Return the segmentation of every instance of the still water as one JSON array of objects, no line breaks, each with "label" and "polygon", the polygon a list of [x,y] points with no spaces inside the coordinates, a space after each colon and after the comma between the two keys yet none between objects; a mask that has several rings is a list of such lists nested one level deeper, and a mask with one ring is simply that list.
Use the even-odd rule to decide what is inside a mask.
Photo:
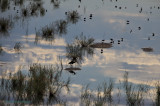
[{"label": "still water", "polygon": [[[0,72],[1,76],[11,73],[15,73],[20,69],[27,73],[30,65],[36,63],[44,65],[55,65],[59,63],[59,58],[61,58],[63,66],[62,76],[64,80],[69,77],[71,78],[70,89],[70,94],[63,90],[61,96],[71,105],[80,105],[81,88],[89,83],[91,89],[95,92],[99,84],[111,78],[115,84],[114,86],[116,89],[122,79],[125,71],[129,72],[129,80],[133,85],[142,84],[148,85],[152,88],[155,87],[155,83],[160,80],[160,48],[159,44],[160,40],[160,0],[10,0],[0,0],[0,67]],[[75,44],[82,39],[86,40],[90,38],[91,42],[87,46],[83,46],[87,49],[81,51],[78,47],[80,47]],[[125,97],[121,98],[121,102],[117,102],[116,95],[116,90],[113,91],[114,105],[126,105]],[[147,105],[152,104],[152,100],[146,97],[149,100],[144,104]],[[101,47],[93,47],[94,43],[99,43]],[[102,44],[111,45],[103,48]],[[79,38],[80,40],[74,40]]]}]

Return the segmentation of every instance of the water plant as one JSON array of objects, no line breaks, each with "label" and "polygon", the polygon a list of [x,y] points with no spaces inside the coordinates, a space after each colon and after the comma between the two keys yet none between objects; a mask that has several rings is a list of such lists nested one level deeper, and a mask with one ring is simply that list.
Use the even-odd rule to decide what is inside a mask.
[{"label": "water plant", "polygon": [[22,48],[22,44],[19,42],[17,42],[16,44],[15,42],[14,49],[16,53],[20,53]]},{"label": "water plant", "polygon": [[110,79],[108,83],[106,82],[105,82],[101,84],[97,87],[96,94],[93,92],[95,91],[89,90],[88,86],[89,88],[89,85],[88,85],[84,88],[82,88],[81,95],[81,102],[83,105],[90,106],[92,105],[97,106],[111,105],[113,100],[112,98],[113,86],[113,81]]},{"label": "water plant", "polygon": [[[29,69],[28,73],[24,73],[24,72],[20,70],[16,73],[15,74],[11,74],[6,78],[8,79],[2,78],[1,80],[1,84],[0,88],[1,92],[1,99],[2,101],[2,97],[4,101],[6,99],[14,101],[16,103],[16,101],[28,101],[27,104],[37,105],[48,104],[52,104],[63,103],[63,99],[62,101],[59,96],[60,96],[61,90],[62,88],[66,88],[69,92],[69,89],[70,79],[63,81],[61,77],[62,69],[59,67],[47,66],[39,64],[32,64],[29,68]],[[22,103],[18,103],[16,104],[21,104]],[[9,92],[10,94],[6,93]]]},{"label": "water plant", "polygon": [[124,77],[124,83],[123,83],[126,95],[126,99],[127,105],[132,106],[139,106],[143,105],[144,97],[147,92],[148,92],[149,88],[148,86],[140,84],[141,85],[135,86],[132,84],[128,82],[128,72],[125,72]]},{"label": "water plant", "polygon": [[82,63],[83,59],[81,48],[79,45],[67,44],[66,49],[66,56],[68,59],[78,63]]},{"label": "water plant", "polygon": [[64,34],[68,33],[67,32],[67,25],[68,23],[64,20],[58,20],[60,21],[56,21],[55,25],[57,32],[59,35]]},{"label": "water plant", "polygon": [[6,8],[7,10],[10,3],[9,0],[0,0],[0,9],[2,12],[6,11]]},{"label": "water plant", "polygon": [[28,8],[22,8],[21,12],[21,16],[24,17],[24,18],[29,17],[30,14]]},{"label": "water plant", "polygon": [[0,18],[0,33],[4,34],[4,35],[8,34],[8,31],[11,27],[12,28],[13,23],[12,22],[10,19],[4,18]]},{"label": "water plant", "polygon": [[90,57],[88,56],[93,56],[94,52],[94,48],[89,47],[94,43],[94,38],[90,37],[87,38],[87,37],[83,35],[83,32],[81,35],[76,37],[74,41],[75,44],[80,46],[81,48],[82,54],[85,56]]},{"label": "water plant", "polygon": [[80,18],[80,17],[79,13],[75,10],[67,12],[67,18],[68,22],[71,22],[72,24],[76,24]]},{"label": "water plant", "polygon": [[79,45],[83,48],[85,47],[89,47],[90,45],[94,43],[94,38],[90,37],[92,38],[87,38],[87,37],[83,35],[83,32],[81,35],[76,37],[74,43],[78,44]]},{"label": "water plant", "polygon": [[3,49],[1,45],[0,46],[0,55],[2,53]]},{"label": "water plant", "polygon": [[52,2],[54,6],[54,8],[59,8],[60,4],[60,0],[51,0],[51,4]]},{"label": "water plant", "polygon": [[47,25],[40,30],[36,32],[36,36],[37,38],[41,37],[43,41],[44,38],[47,42],[48,41],[52,42],[55,38],[55,34],[56,32],[54,27],[52,23],[51,25]]}]

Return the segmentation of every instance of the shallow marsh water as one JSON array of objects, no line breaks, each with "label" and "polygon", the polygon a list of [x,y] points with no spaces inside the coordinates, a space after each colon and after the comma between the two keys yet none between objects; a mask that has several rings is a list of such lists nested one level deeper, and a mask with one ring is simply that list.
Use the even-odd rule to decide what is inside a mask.
[{"label": "shallow marsh water", "polygon": [[[156,82],[160,80],[160,48],[159,44],[160,40],[160,14],[160,0],[101,0],[62,0],[57,1],[55,0],[26,0],[21,4],[15,3],[17,0],[9,1],[5,9],[3,4],[4,0],[0,0],[1,7],[0,11],[0,69],[1,77],[9,73],[16,73],[20,69],[27,73],[30,64],[37,63],[45,65],[55,65],[59,62],[58,57],[62,58],[63,68],[65,69],[70,67],[69,63],[74,58],[69,56],[73,54],[79,55],[75,48],[68,57],[66,48],[68,44],[75,46],[74,42],[76,37],[85,36],[87,37],[84,39],[93,38],[95,43],[102,43],[102,39],[104,43],[108,43],[112,42],[112,47],[108,48],[98,48],[86,49],[89,50],[93,49],[93,53],[89,52],[83,54],[79,59],[78,63],[73,64],[73,67],[81,69],[71,73],[66,70],[61,71],[64,79],[71,77],[71,91],[69,95],[65,94],[67,92],[63,92],[66,97],[67,101],[78,105],[80,100],[79,99],[81,91],[81,87],[89,83],[91,89],[96,90],[98,85],[105,80],[111,79],[115,82],[115,86],[118,86],[118,82],[123,79],[123,75],[127,70],[129,73],[129,82],[130,82],[136,85],[141,83],[149,85],[154,87]],[[2,26],[4,21],[3,18],[8,19],[6,26]],[[44,33],[45,28],[51,28],[52,31]],[[125,98],[120,103],[125,106]],[[152,50],[145,49],[143,48],[152,48]],[[60,26],[60,22],[65,22]],[[73,15],[73,11],[76,13]]]}]

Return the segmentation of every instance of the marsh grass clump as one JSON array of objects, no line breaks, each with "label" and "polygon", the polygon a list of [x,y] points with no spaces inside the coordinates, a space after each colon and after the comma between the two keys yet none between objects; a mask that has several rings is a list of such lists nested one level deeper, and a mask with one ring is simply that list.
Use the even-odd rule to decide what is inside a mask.
[{"label": "marsh grass clump", "polygon": [[101,84],[97,87],[96,93],[92,92],[94,91],[89,90],[88,85],[84,88],[86,89],[83,88],[81,92],[81,101],[83,104],[84,105],[89,106],[91,105],[98,106],[111,105],[113,100],[112,98],[113,86],[113,81],[111,80],[110,79],[108,83],[106,82],[105,82]]},{"label": "marsh grass clump", "polygon": [[42,34],[41,32],[42,36],[41,34],[43,40],[44,38],[47,42],[48,39],[50,41],[55,39],[55,32],[54,28],[47,26],[42,28]]},{"label": "marsh grass clump", "polygon": [[8,30],[13,27],[11,26],[13,25],[11,20],[9,19],[4,18],[0,18],[0,33],[4,34],[8,34]]},{"label": "marsh grass clump", "polygon": [[88,56],[86,57],[91,56],[93,56],[94,52],[94,48],[89,47],[94,43],[94,38],[90,37],[91,38],[87,38],[87,37],[83,35],[83,32],[79,37],[77,36],[74,41],[75,44],[80,46],[81,48],[82,54]]},{"label": "marsh grass clump", "polygon": [[42,3],[43,4],[41,0],[39,0],[31,4],[31,6],[29,8],[31,16],[38,16],[40,14],[42,16],[44,16],[45,12],[45,8],[44,10]]},{"label": "marsh grass clump", "polygon": [[0,8],[2,12],[5,12],[6,10],[6,8],[7,10],[10,3],[10,1],[8,0],[0,0]]},{"label": "marsh grass clump", "polygon": [[60,4],[60,0],[51,0],[51,4],[52,2],[54,6],[54,8],[59,8]]},{"label": "marsh grass clump", "polygon": [[135,86],[132,84],[128,82],[128,72],[125,72],[124,77],[124,84],[123,82],[124,86],[124,87],[126,95],[126,99],[127,105],[132,106],[139,106],[143,105],[145,94],[147,94],[147,93],[149,89],[149,87],[145,85],[139,84],[141,85]]},{"label": "marsh grass clump", "polygon": [[17,6],[22,6],[26,0],[14,0],[14,4]]},{"label": "marsh grass clump", "polygon": [[79,45],[75,45],[69,44],[66,46],[66,56],[68,59],[78,63],[80,63],[84,60],[83,59],[81,48]]},{"label": "marsh grass clump", "polygon": [[28,8],[23,8],[21,11],[21,16],[25,18],[28,17],[29,17],[30,14]]},{"label": "marsh grass clump", "polygon": [[59,35],[64,34],[68,33],[67,32],[67,25],[68,23],[64,20],[59,20],[58,22],[57,20],[55,24],[57,32]]},{"label": "marsh grass clump", "polygon": [[80,17],[79,13],[75,10],[71,11],[69,11],[67,15],[67,20],[73,24],[76,24],[80,18]]},{"label": "marsh grass clump", "polygon": [[22,47],[22,44],[20,42],[16,42],[18,43],[15,43],[14,48],[15,52],[19,53],[23,51],[21,51]]},{"label": "marsh grass clump", "polygon": [[84,56],[90,57],[88,56],[93,56],[94,52],[94,48],[91,48],[90,46],[94,41],[94,39],[92,38],[86,38],[86,36],[83,36],[83,34],[79,37],[77,36],[72,44],[68,44],[66,48],[66,57],[70,60],[75,63],[75,62],[80,63],[84,61]]},{"label": "marsh grass clump", "polygon": [[43,39],[47,41],[51,41],[50,42],[54,41],[55,37],[55,32],[56,32],[54,27],[52,23],[51,25],[48,25],[42,28],[41,30],[37,31],[36,32],[36,36],[35,40],[37,43],[40,38],[43,40]]},{"label": "marsh grass clump", "polygon": [[[30,66],[28,73],[24,73],[24,72],[20,70],[16,73],[14,74],[10,74],[7,79],[2,78],[1,81],[1,87],[0,85],[1,94],[3,94],[3,96],[1,95],[0,97],[3,97],[5,101],[5,99],[9,98],[8,100],[16,101],[29,101],[29,104],[36,105],[48,104],[52,104],[63,103],[63,99],[62,101],[60,97],[59,98],[62,88],[66,88],[69,92],[69,89],[70,79],[63,81],[61,77],[62,69],[60,69],[60,67],[47,66],[39,64],[34,64]],[[7,92],[8,90],[9,94]]]},{"label": "marsh grass clump", "polygon": [[153,93],[154,97],[153,98],[153,106],[160,106],[160,85],[159,81],[155,84],[155,88],[152,93]]},{"label": "marsh grass clump", "polygon": [[78,38],[78,35],[75,39],[75,43],[79,45],[83,48],[85,47],[89,47],[90,45],[94,43],[94,38],[90,37],[92,38],[87,38],[87,37],[83,35],[83,32]]},{"label": "marsh grass clump", "polygon": [[2,53],[3,49],[1,45],[0,46],[0,55]]},{"label": "marsh grass clump", "polygon": [[88,87],[89,87],[89,84],[87,84],[87,86],[83,87],[81,93],[81,104],[86,106],[90,106],[92,103],[93,95],[91,89],[90,91]]}]

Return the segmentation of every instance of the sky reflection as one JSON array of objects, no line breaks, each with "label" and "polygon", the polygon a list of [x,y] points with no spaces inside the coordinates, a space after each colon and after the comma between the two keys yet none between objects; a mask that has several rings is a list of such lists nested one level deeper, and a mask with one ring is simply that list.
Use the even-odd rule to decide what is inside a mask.
[{"label": "sky reflection", "polygon": [[[7,37],[1,30],[4,29],[0,26],[0,47],[1,45],[3,50],[0,56],[0,65],[1,75],[5,72],[18,72],[19,67],[23,67],[23,70],[27,70],[29,65],[33,63],[50,64],[55,64],[59,62],[58,58],[61,57],[63,61],[64,69],[70,67],[68,63],[72,60],[66,57],[66,45],[72,45],[76,37],[82,34],[88,38],[94,38],[94,43],[101,43],[103,39],[105,43],[110,43],[112,38],[114,42],[110,48],[103,49],[103,53],[101,53],[101,48],[94,48],[91,56],[82,56],[83,61],[80,62],[73,65],[75,67],[80,67],[82,70],[77,71],[75,76],[63,69],[63,75],[66,79],[69,75],[73,81],[71,87],[72,91],[69,98],[70,101],[75,103],[79,101],[75,96],[80,95],[80,89],[84,84],[91,83],[94,90],[98,84],[106,79],[112,78],[116,82],[123,79],[122,78],[125,71],[129,71],[129,81],[136,85],[136,84],[148,82],[152,87],[156,81],[160,80],[160,74],[159,70],[160,66],[160,48],[159,44],[160,38],[160,22],[159,20],[160,16],[159,1],[155,0],[126,0],[110,0],[104,0],[100,1],[96,0],[82,0],[81,2],[73,0],[62,0],[54,3],[49,0],[43,1],[38,10],[31,14],[34,11],[30,7],[28,11],[17,5],[15,6],[11,4],[9,11],[6,7],[4,11],[1,7],[0,18],[9,17],[13,23],[13,27],[11,28],[6,27]],[[43,33],[42,29],[52,24],[55,28],[54,36],[52,40],[47,40],[48,36],[43,37]],[[21,53],[16,53],[14,49],[15,44],[20,42],[21,46]],[[152,48],[153,52],[146,52],[141,48]],[[32,7],[28,0],[22,5]],[[37,32],[40,32],[37,42],[35,41]]]}]

